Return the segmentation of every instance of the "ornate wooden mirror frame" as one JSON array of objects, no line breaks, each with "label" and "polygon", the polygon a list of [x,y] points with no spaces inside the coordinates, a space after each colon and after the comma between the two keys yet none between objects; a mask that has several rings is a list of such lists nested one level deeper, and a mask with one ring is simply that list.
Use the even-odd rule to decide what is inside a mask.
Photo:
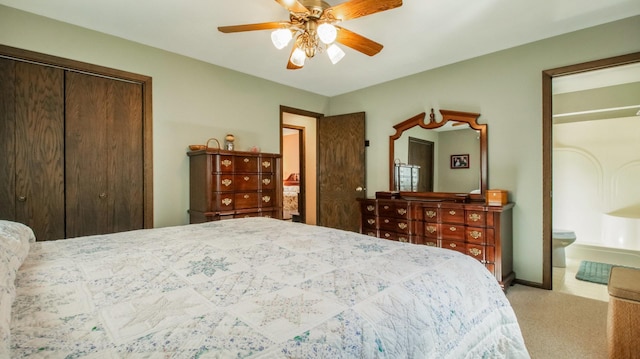
[{"label": "ornate wooden mirror frame", "polygon": [[389,184],[390,191],[394,191],[394,183],[395,141],[401,137],[404,131],[408,130],[416,126],[426,129],[436,129],[445,126],[449,121],[467,123],[471,129],[477,130],[479,134],[480,150],[480,194],[470,193],[426,192],[400,192],[401,197],[408,197],[429,198],[447,200],[457,200],[484,201],[488,186],[487,133],[487,124],[478,124],[477,119],[481,114],[465,112],[445,110],[439,110],[443,117],[441,122],[436,122],[434,113],[432,108],[429,118],[429,122],[425,123],[426,112],[419,114],[393,126],[397,132],[389,138]]}]

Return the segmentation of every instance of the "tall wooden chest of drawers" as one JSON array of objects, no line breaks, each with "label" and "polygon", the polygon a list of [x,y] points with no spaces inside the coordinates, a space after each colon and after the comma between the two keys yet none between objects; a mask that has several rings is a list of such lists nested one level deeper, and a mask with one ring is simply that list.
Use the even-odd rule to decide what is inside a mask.
[{"label": "tall wooden chest of drawers", "polygon": [[503,288],[509,286],[516,276],[513,271],[512,214],[513,202],[502,206],[488,206],[482,203],[463,203],[399,199],[361,199],[361,233],[387,239],[439,247],[458,251],[477,259],[492,273]]},{"label": "tall wooden chest of drawers", "polygon": [[190,164],[190,204],[189,209],[190,223],[198,223],[223,219],[243,217],[260,216],[282,219],[282,196],[281,155],[277,154],[231,151],[211,149],[188,152]]}]

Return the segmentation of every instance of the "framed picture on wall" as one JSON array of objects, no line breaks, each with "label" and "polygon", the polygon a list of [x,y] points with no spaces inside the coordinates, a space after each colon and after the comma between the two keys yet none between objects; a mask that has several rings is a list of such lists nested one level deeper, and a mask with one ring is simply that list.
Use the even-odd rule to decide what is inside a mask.
[{"label": "framed picture on wall", "polygon": [[451,155],[451,157],[450,168],[454,169],[469,168],[469,154],[458,154],[456,155]]}]

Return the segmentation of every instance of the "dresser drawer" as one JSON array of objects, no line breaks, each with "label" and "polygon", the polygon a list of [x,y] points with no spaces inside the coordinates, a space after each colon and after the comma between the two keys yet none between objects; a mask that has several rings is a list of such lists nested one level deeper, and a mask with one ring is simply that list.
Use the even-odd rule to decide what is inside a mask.
[{"label": "dresser drawer", "polygon": [[466,246],[464,242],[458,241],[454,241],[445,239],[441,240],[442,248],[454,250],[459,252],[462,253],[466,254]]},{"label": "dresser drawer", "polygon": [[265,189],[274,190],[275,188],[275,179],[273,174],[262,174],[260,177],[260,184],[262,189],[265,190]]},{"label": "dresser drawer", "polygon": [[233,156],[233,162],[234,170],[236,173],[240,172],[257,173],[259,172],[258,157],[256,156]]},{"label": "dresser drawer", "polygon": [[486,225],[486,212],[482,211],[472,210],[466,210],[465,213],[465,223],[470,226],[481,227],[485,227]]},{"label": "dresser drawer", "polygon": [[398,204],[392,203],[380,202],[382,203],[378,203],[378,215],[381,217],[387,217],[400,218],[404,219],[408,218],[409,210],[407,205]]},{"label": "dresser drawer", "polygon": [[379,237],[385,239],[397,241],[404,242],[408,243],[410,241],[409,236],[408,234],[404,233],[399,233],[391,231],[383,230],[381,229],[379,232]]},{"label": "dresser drawer", "polygon": [[380,221],[378,225],[380,230],[394,231],[395,232],[404,234],[408,234],[410,229],[408,221],[402,219],[392,218],[387,218],[379,217],[378,221]]},{"label": "dresser drawer", "polygon": [[441,236],[439,237],[443,239],[455,240],[463,242],[465,241],[465,231],[466,227],[464,225],[460,225],[443,223],[444,224],[438,224],[439,232]]},{"label": "dresser drawer", "polygon": [[261,207],[274,207],[275,205],[275,192],[273,191],[263,191],[258,194],[260,201]]},{"label": "dresser drawer", "polygon": [[434,223],[425,223],[424,228],[424,233],[425,237],[430,238],[436,239],[439,238],[439,228],[438,224]]},{"label": "dresser drawer", "polygon": [[363,229],[373,229],[373,230],[377,229],[377,221],[375,216],[365,215],[363,215],[362,221],[362,225]]},{"label": "dresser drawer", "polygon": [[235,180],[232,174],[221,173],[219,174],[214,174],[213,177],[214,191],[233,191],[235,188]]},{"label": "dresser drawer", "polygon": [[465,213],[464,209],[458,208],[446,208],[444,207],[439,209],[440,213],[441,223],[446,223],[465,224]]},{"label": "dresser drawer", "polygon": [[260,172],[263,173],[274,173],[275,171],[275,167],[274,165],[275,159],[271,157],[263,157],[259,159],[260,163]]},{"label": "dresser drawer", "polygon": [[375,215],[376,213],[376,205],[375,201],[363,201],[361,204],[361,210],[363,215]]},{"label": "dresser drawer", "polygon": [[255,174],[235,174],[234,177],[235,185],[235,189],[241,191],[254,191],[259,189],[259,175]]},{"label": "dresser drawer", "polygon": [[213,164],[213,168],[215,172],[230,173],[234,172],[234,165],[233,156],[229,155],[221,155],[215,156],[215,154],[212,158]]},{"label": "dresser drawer", "polygon": [[235,202],[234,209],[240,209],[257,208],[260,202],[259,193],[255,192],[242,192],[240,193],[235,193],[234,196]]}]

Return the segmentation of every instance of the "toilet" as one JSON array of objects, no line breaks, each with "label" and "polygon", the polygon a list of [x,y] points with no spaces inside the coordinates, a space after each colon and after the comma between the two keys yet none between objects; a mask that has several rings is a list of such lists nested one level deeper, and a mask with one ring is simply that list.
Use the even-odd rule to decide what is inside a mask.
[{"label": "toilet", "polygon": [[559,267],[563,268],[566,267],[565,248],[571,244],[576,241],[576,236],[574,232],[570,230],[557,229],[553,229],[552,238],[552,247],[553,251],[552,256],[552,265],[555,267]]}]

